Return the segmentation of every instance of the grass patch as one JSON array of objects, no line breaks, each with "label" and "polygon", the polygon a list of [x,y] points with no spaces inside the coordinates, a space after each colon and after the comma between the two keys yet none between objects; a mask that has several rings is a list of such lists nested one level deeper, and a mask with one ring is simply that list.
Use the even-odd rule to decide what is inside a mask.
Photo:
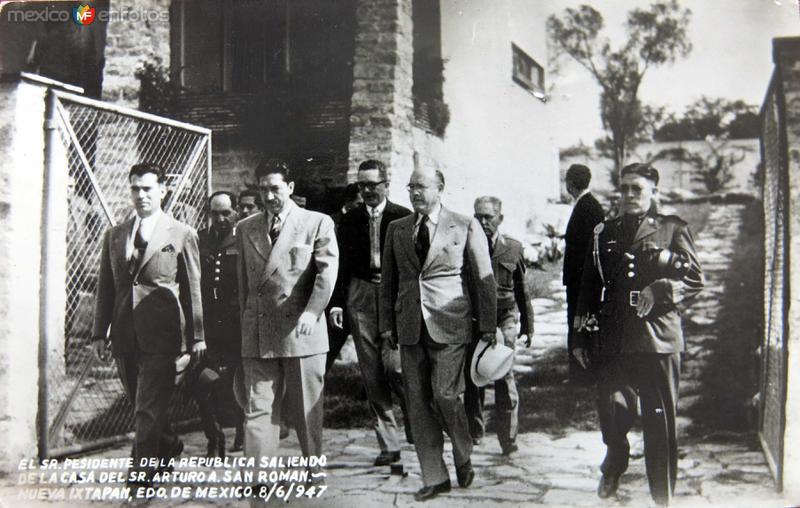
[{"label": "grass patch", "polygon": [[327,428],[355,428],[362,427],[367,428],[372,425],[373,416],[369,408],[358,364],[352,364],[334,364],[326,375],[324,393],[324,415],[323,426]]},{"label": "grass patch", "polygon": [[531,298],[541,298],[550,297],[552,293],[550,285],[553,280],[561,281],[563,268],[562,259],[555,262],[546,262],[541,268],[529,267],[526,272],[526,283]]}]

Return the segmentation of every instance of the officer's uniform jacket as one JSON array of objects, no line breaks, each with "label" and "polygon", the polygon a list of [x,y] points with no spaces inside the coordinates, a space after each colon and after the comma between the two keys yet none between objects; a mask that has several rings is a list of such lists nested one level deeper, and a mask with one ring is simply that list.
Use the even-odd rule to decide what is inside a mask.
[{"label": "officer's uniform jacket", "polygon": [[491,254],[491,262],[497,285],[497,301],[498,317],[509,310],[520,310],[521,333],[529,335],[533,332],[534,312],[530,295],[525,282],[525,274],[526,270],[523,253],[523,247],[520,242],[503,234],[499,234]]},{"label": "officer's uniform jacket", "polygon": [[241,358],[241,336],[239,310],[237,269],[238,251],[235,234],[235,228],[223,238],[219,239],[211,227],[198,232],[202,276],[201,283],[204,318],[204,324],[209,351],[218,361],[237,360]]},{"label": "officer's uniform jacket", "polygon": [[[599,351],[606,354],[640,352],[670,354],[684,351],[684,342],[678,305],[700,292],[705,283],[697,257],[691,233],[686,223],[676,216],[659,215],[652,209],[643,219],[630,246],[623,245],[623,217],[613,218],[598,225],[593,232],[592,247],[587,253],[580,291],[577,316],[597,315],[599,334],[579,333],[576,346],[590,349],[599,345]],[[682,274],[679,278],[646,262],[645,251],[668,249],[676,253],[685,253],[680,269]],[[631,305],[632,294],[650,286],[655,298],[655,304],[650,313],[643,318],[637,317],[635,307]]]}]

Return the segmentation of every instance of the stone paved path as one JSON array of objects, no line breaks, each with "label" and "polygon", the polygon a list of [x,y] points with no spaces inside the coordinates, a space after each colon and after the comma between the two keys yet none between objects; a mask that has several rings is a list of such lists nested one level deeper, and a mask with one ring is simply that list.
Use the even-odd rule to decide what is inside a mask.
[{"label": "stone paved path", "polygon": [[[624,476],[616,499],[601,501],[595,495],[599,474],[597,466],[605,453],[598,431],[583,431],[567,428],[561,433],[529,432],[519,435],[520,452],[509,458],[502,457],[495,437],[491,434],[476,448],[472,459],[478,475],[470,489],[454,488],[452,492],[429,502],[424,506],[450,508],[464,506],[629,507],[651,506],[644,470],[641,434],[635,431],[631,433],[632,453],[630,468]],[[775,493],[762,454],[753,443],[737,443],[737,435],[720,443],[693,439],[683,435],[681,439],[679,473],[674,506],[777,507],[792,504]],[[290,505],[359,508],[378,506],[407,506],[415,504],[412,495],[421,485],[419,466],[412,447],[408,445],[402,450],[406,476],[391,475],[389,469],[370,466],[376,453],[372,431],[361,429],[342,430],[326,429],[324,436],[328,460],[328,489],[320,500],[292,500]],[[686,316],[695,324],[711,326],[716,318],[716,307],[730,258],[740,207],[715,208],[710,217],[713,231],[704,231],[696,240],[708,281],[707,290]],[[565,355],[566,316],[564,292],[559,280],[553,280],[549,288],[549,296],[535,299],[536,335],[533,348],[519,352],[516,372],[523,377],[543,366],[543,359],[558,349]],[[74,502],[37,503],[17,500],[18,488],[13,477],[0,479],[0,506],[82,506]],[[153,501],[149,506],[246,506],[245,502],[228,500],[207,501],[191,500]],[[203,454],[206,441],[200,432],[184,435],[186,454]],[[688,363],[702,356],[704,341],[715,339],[709,331],[709,336],[693,337],[690,342]],[[128,452],[128,445],[96,453],[97,457],[125,457]],[[295,438],[291,437],[281,443],[286,454],[298,453],[299,447]],[[682,390],[689,399],[699,387],[690,375]],[[447,444],[446,458],[455,484],[451,453]],[[693,423],[682,416],[679,428],[683,431]],[[93,503],[98,507],[110,503]]]}]

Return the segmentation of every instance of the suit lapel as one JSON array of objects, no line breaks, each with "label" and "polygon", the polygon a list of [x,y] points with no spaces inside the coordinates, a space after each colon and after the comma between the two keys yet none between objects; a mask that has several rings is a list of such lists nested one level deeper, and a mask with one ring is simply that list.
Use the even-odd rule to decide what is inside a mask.
[{"label": "suit lapel", "polygon": [[129,237],[132,233],[134,218],[127,220],[114,230],[111,236],[110,256],[118,266],[118,272],[128,274],[127,243]]},{"label": "suit lapel", "polygon": [[148,241],[146,249],[143,257],[134,276],[134,280],[156,252],[158,252],[171,237],[170,232],[172,228],[172,220],[166,213],[162,213],[152,231],[151,237]]},{"label": "suit lapel", "polygon": [[279,262],[285,252],[286,253],[293,244],[299,232],[301,218],[299,210],[294,206],[290,205],[290,208],[276,241],[272,246],[265,269],[263,283],[278,269]]},{"label": "suit lapel", "polygon": [[397,234],[399,234],[401,250],[404,251],[409,260],[415,268],[415,269],[420,270],[420,264],[414,246],[413,234],[415,221],[415,215],[413,214],[409,216],[409,220],[403,220],[401,225],[397,226],[399,230]]},{"label": "suit lapel", "polygon": [[432,262],[441,252],[451,237],[455,226],[450,212],[442,206],[439,216],[439,223],[437,227],[428,252],[425,262],[422,267],[422,271],[426,270]]},{"label": "suit lapel", "polygon": [[253,246],[256,252],[266,261],[269,259],[271,248],[267,235],[266,214],[262,212],[257,215],[252,219],[253,223],[252,227],[246,229],[246,235],[248,239]]}]

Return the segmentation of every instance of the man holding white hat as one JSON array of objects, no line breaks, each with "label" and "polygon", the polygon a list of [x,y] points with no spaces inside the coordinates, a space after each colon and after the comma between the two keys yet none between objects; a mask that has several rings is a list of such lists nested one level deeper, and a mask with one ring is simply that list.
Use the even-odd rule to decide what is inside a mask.
[{"label": "man holding white hat", "polygon": [[491,196],[484,196],[476,199],[474,206],[474,216],[480,224],[487,238],[493,271],[497,284],[497,305],[498,347],[483,341],[476,343],[469,363],[470,371],[467,376],[465,396],[465,408],[474,444],[478,444],[484,433],[483,406],[485,386],[493,381],[495,389],[495,408],[498,438],[504,456],[517,451],[516,439],[518,423],[519,400],[513,370],[514,351],[517,338],[525,336],[526,346],[530,346],[533,330],[534,315],[530,296],[525,283],[525,268],[522,243],[500,233],[499,227],[503,219],[501,199]]}]

